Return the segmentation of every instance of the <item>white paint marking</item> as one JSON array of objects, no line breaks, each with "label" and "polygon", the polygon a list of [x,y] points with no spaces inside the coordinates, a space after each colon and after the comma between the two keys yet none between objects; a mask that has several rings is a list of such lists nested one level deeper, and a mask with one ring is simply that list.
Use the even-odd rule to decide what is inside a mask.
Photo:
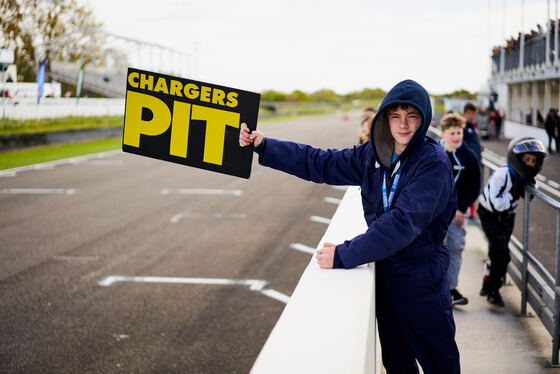
[{"label": "white paint marking", "polygon": [[331,186],[333,189],[345,191],[347,190],[348,186]]},{"label": "white paint marking", "polygon": [[36,164],[38,165],[34,165],[33,169],[36,170],[50,170],[54,169],[56,165],[50,164]]},{"label": "white paint marking", "polygon": [[308,218],[312,221],[329,225],[331,221],[331,219],[326,218],[318,216],[311,216]]},{"label": "white paint marking", "polygon": [[550,181],[549,179],[548,184],[552,186],[552,187],[557,189],[560,188],[560,184],[555,181],[551,180]]},{"label": "white paint marking", "polygon": [[100,256],[53,256],[52,259],[59,261],[66,261],[81,262],[99,261],[101,258]]},{"label": "white paint marking", "polygon": [[281,302],[287,303],[290,298],[286,295],[272,289],[264,289],[268,284],[268,282],[264,280],[257,280],[253,279],[245,280],[220,279],[214,278],[193,278],[171,277],[153,277],[149,276],[145,277],[117,276],[109,276],[98,282],[99,286],[110,286],[118,282],[152,283],[181,284],[193,284],[216,285],[235,285],[248,286],[251,291],[255,291]]},{"label": "white paint marking", "polygon": [[306,253],[313,255],[315,251],[315,248],[310,247],[300,243],[293,243],[289,246],[293,249]]},{"label": "white paint marking", "polygon": [[180,213],[174,216],[170,220],[170,222],[175,224],[184,218],[204,218],[208,217],[215,218],[223,218],[242,219],[246,218],[246,214],[240,214],[236,213],[230,214],[220,213],[210,214],[204,215],[199,213],[183,212],[185,213]]},{"label": "white paint marking", "polygon": [[329,197],[325,197],[324,200],[325,202],[337,205],[339,205],[342,200],[340,199]]},{"label": "white paint marking", "polygon": [[290,297],[289,296],[272,289],[269,289],[261,291],[261,294],[272,298],[278,301],[282,302],[286,304],[290,301]]},{"label": "white paint marking", "polygon": [[0,193],[7,194],[62,194],[71,195],[76,193],[76,189],[65,189],[57,188],[53,189],[41,188],[13,188],[9,189],[0,189]]},{"label": "white paint marking", "polygon": [[541,189],[545,190],[557,196],[558,197],[560,197],[560,191],[557,190],[551,187],[546,184],[541,184],[538,186],[540,190]]},{"label": "white paint marking", "polygon": [[119,166],[123,164],[123,160],[110,160],[112,159],[105,160],[100,159],[96,160],[87,160],[84,162],[82,162],[82,164],[96,166]]},{"label": "white paint marking", "polygon": [[539,173],[536,177],[537,180],[544,182],[546,182],[547,178],[543,176],[540,174]]},{"label": "white paint marking", "polygon": [[239,190],[213,189],[163,189],[160,193],[164,195],[171,194],[185,194],[206,195],[226,195],[241,196],[243,193],[243,191]]},{"label": "white paint marking", "polygon": [[16,172],[11,171],[3,172],[0,171],[0,177],[12,177],[16,176]]},{"label": "white paint marking", "polygon": [[124,340],[130,338],[130,336],[125,334],[113,334],[113,336],[117,341]]}]

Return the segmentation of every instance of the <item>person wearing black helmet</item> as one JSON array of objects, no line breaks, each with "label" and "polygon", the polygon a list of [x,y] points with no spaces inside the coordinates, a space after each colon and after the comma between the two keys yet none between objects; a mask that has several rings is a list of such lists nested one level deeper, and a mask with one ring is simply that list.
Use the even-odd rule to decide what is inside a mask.
[{"label": "person wearing black helmet", "polygon": [[508,245],[513,229],[515,217],[514,211],[520,197],[524,197],[525,185],[536,186],[535,178],[542,168],[543,163],[548,154],[543,142],[531,137],[524,136],[513,139],[508,145],[507,166],[498,169],[493,173],[479,198],[479,205],[478,212],[483,230],[488,239],[489,249],[490,270],[489,275],[484,276],[480,296],[487,296],[488,303],[503,308],[504,303],[499,291],[510,260]]}]

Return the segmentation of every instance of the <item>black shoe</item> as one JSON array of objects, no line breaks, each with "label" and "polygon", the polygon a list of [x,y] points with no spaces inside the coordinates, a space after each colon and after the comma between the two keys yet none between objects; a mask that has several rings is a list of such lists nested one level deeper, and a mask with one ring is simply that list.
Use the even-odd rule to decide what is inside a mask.
[{"label": "black shoe", "polygon": [[450,290],[450,293],[452,301],[452,305],[464,305],[468,304],[468,299],[461,294],[460,292],[455,289],[451,289],[453,290]]},{"label": "black shoe", "polygon": [[489,303],[498,307],[504,307],[505,305],[503,300],[498,290],[494,290],[496,291],[489,291],[488,293],[487,300]]},{"label": "black shoe", "polygon": [[487,296],[488,294],[488,290],[486,290],[483,286],[480,290],[479,295],[482,296]]}]

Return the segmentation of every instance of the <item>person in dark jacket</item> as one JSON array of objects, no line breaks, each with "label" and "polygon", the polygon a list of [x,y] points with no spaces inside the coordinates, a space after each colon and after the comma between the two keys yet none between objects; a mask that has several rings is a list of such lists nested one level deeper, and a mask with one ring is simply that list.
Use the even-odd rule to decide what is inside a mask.
[{"label": "person in dark jacket", "polygon": [[449,226],[447,234],[447,244],[450,256],[450,265],[448,271],[450,292],[453,305],[466,305],[469,301],[457,289],[459,275],[462,259],[462,253],[465,247],[466,225],[466,219],[465,214],[470,205],[476,201],[480,192],[481,176],[479,164],[477,158],[463,142],[463,130],[466,120],[458,114],[447,114],[440,121],[441,143],[445,149],[452,165],[455,185],[457,193],[457,209],[453,221]]},{"label": "person in dark jacket", "polygon": [[425,373],[460,373],[458,349],[454,339],[455,331],[447,272],[449,264],[449,254],[444,241],[448,226],[455,214],[457,201],[451,166],[444,149],[434,140],[426,136],[432,117],[430,98],[425,89],[413,80],[405,80],[393,87],[384,98],[371,126],[371,140],[354,148],[322,150],[307,145],[267,138],[258,129],[250,133],[245,124],[241,126],[240,145],[244,146],[254,143],[260,164],[280,170],[310,181],[335,185],[361,185],[364,214],[368,227],[365,233],[337,245],[326,242],[315,254],[320,268],[351,268],[371,262],[376,262],[376,312],[383,362],[388,373],[418,373],[417,360]]},{"label": "person in dark jacket", "polygon": [[548,147],[548,152],[552,154],[552,141],[554,140],[556,144],[556,151],[559,152],[558,143],[557,125],[559,121],[558,110],[554,108],[550,108],[549,112],[545,120],[544,126],[549,140]]},{"label": "person in dark jacket", "polygon": [[481,161],[481,153],[482,149],[477,131],[476,130],[476,125],[474,121],[476,117],[477,113],[477,107],[473,104],[469,102],[465,104],[464,109],[464,117],[466,121],[465,127],[463,131],[463,141],[470,150],[474,153],[477,158],[480,163]]},{"label": "person in dark jacket", "polygon": [[508,145],[507,165],[496,170],[489,179],[479,198],[478,212],[483,230],[488,240],[488,254],[490,262],[489,274],[484,276],[480,295],[485,296],[490,304],[500,307],[504,307],[504,302],[499,292],[502,285],[502,279],[505,275],[510,258],[508,244],[513,230],[515,219],[515,211],[519,198],[524,196],[525,185],[536,185],[535,177],[539,172],[547,155],[546,149],[540,140],[525,136],[514,138]]}]

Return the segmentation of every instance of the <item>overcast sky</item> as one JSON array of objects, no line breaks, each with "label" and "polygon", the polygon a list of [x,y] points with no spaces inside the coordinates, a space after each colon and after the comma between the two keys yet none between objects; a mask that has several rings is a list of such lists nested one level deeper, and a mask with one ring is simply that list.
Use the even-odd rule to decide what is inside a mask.
[{"label": "overcast sky", "polygon": [[[330,88],[339,93],[377,87],[387,90],[402,79],[411,78],[422,84],[432,93],[444,93],[463,88],[476,92],[484,86],[490,71],[489,56],[492,45],[503,44],[506,37],[535,28],[537,23],[546,24],[548,1],[538,0],[442,0],[426,1],[384,0],[325,0],[321,1],[303,0],[286,1],[278,0],[198,0],[91,0],[89,4],[108,32],[161,44],[189,52],[197,45],[197,78],[203,81],[256,91],[271,89],[289,92],[295,89],[311,92],[321,88]],[[550,1],[550,16],[554,18],[556,1]]]}]

